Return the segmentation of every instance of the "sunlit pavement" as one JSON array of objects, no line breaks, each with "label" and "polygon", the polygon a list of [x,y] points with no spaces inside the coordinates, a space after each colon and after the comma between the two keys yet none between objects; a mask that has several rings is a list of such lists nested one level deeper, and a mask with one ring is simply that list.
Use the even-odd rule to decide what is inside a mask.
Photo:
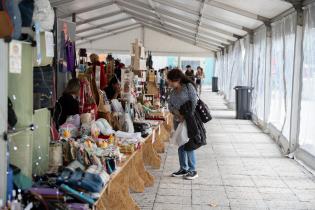
[{"label": "sunlit pavement", "polygon": [[199,210],[213,209],[228,210],[254,210],[258,209],[285,210],[315,209],[315,177],[296,162],[283,156],[278,147],[272,139],[249,121],[234,119],[235,112],[227,109],[222,97],[213,92],[203,92],[202,97],[212,110],[213,119],[210,123],[206,124],[208,145],[197,150],[197,166],[199,177],[193,181],[170,177],[171,173],[177,170],[179,166],[176,146],[167,145],[167,152],[162,155],[163,162],[160,170],[148,169],[157,178],[154,187],[147,188],[145,193],[133,193],[134,198],[142,209],[167,210],[186,210],[190,209]]}]

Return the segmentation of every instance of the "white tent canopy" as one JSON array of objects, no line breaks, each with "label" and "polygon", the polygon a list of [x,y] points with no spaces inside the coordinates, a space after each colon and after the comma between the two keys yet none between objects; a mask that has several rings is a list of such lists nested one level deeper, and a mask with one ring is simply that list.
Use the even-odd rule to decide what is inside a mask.
[{"label": "white tent canopy", "polygon": [[[293,7],[293,3],[297,3],[300,1],[288,0],[219,0],[127,0],[115,0],[111,1],[97,0],[91,0],[87,1],[79,0],[51,0],[53,6],[57,7],[57,13],[59,18],[66,18],[71,19],[74,13],[77,25],[77,45],[95,49],[96,44],[92,42],[105,43],[96,47],[110,50],[125,51],[130,49],[130,40],[137,38],[141,39],[148,44],[155,40],[159,47],[146,46],[147,49],[153,51],[161,51],[159,48],[165,47],[164,53],[169,50],[169,45],[160,34],[171,36],[180,41],[173,45],[169,52],[186,52],[185,47],[181,46],[182,42],[186,42],[193,52],[197,51],[202,54],[204,51],[213,52],[219,51],[257,28],[265,23],[269,24],[272,19]],[[111,45],[112,41],[117,40],[120,36],[122,41],[120,45],[124,45],[124,50],[120,47],[114,49]],[[128,40],[129,44],[124,44],[125,40]],[[151,35],[156,35],[152,37],[146,34],[146,32]],[[154,34],[152,31],[159,32]]]}]

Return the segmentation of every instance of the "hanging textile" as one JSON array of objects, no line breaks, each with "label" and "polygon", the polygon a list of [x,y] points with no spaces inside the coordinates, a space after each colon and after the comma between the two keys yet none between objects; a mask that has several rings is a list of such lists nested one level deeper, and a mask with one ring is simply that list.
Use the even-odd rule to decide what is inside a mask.
[{"label": "hanging textile", "polygon": [[269,117],[268,121],[272,124],[288,139],[290,134],[291,110],[292,91],[294,63],[295,45],[296,23],[297,18],[296,13],[294,13],[272,24],[272,37],[271,60],[270,87],[270,108]]},{"label": "hanging textile", "polygon": [[303,59],[302,80],[301,107],[300,115],[299,144],[301,148],[307,151],[313,155],[315,155],[315,128],[314,124],[315,112],[314,106],[315,108],[315,56],[314,58],[315,52],[315,4],[312,4],[305,8],[304,13],[304,30],[303,53]]},{"label": "hanging textile", "polygon": [[252,110],[252,113],[257,116],[258,119],[263,120],[264,120],[265,110],[265,84],[266,62],[266,54],[267,40],[267,36],[266,27],[262,27],[262,28],[255,32],[254,36],[253,69],[252,82],[251,84],[254,89],[253,88],[252,95],[252,102],[251,106]]},{"label": "hanging textile", "polygon": [[252,67],[252,53],[250,39],[249,35],[246,36],[246,37],[240,40],[241,53],[240,58],[242,60],[241,67],[241,85],[244,86],[250,86],[251,71]]}]

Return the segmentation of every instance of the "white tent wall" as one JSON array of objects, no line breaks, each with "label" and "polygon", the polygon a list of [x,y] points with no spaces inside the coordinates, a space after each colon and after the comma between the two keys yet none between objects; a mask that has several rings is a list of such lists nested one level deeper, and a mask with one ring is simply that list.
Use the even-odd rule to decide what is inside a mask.
[{"label": "white tent wall", "polygon": [[315,3],[305,8],[304,13],[304,32],[303,51],[303,55],[302,78],[301,77],[302,84],[302,88],[300,105],[299,136],[299,145],[301,149],[297,154],[297,158],[303,161],[306,165],[310,166],[314,171],[315,169],[315,126],[314,122],[315,112],[314,106],[315,108],[315,72],[314,68],[315,64],[315,60],[314,56],[315,52]]},{"label": "white tent wall", "polygon": [[266,64],[267,42],[267,28],[264,26],[255,32],[254,37],[254,41],[253,64],[253,70],[251,86],[254,88],[252,92],[252,102],[251,107],[254,121],[258,122],[260,124],[264,122],[265,116],[265,88]]},{"label": "white tent wall", "polygon": [[[313,121],[315,117],[315,85],[314,87],[315,75],[314,71],[315,61],[314,57],[315,51],[315,2],[303,8],[304,18],[304,25],[302,26],[303,22],[299,20],[297,12],[293,11],[279,18],[271,24],[271,31],[267,26],[262,26],[254,31],[253,44],[250,43],[250,37],[240,40],[240,50],[235,41],[233,48],[227,48],[223,51],[217,52],[216,57],[215,75],[219,78],[219,91],[226,96],[227,102],[233,102],[233,88],[235,84],[248,85],[254,87],[252,94],[252,106],[253,121],[262,127],[275,138],[285,153],[295,153],[294,157],[300,162],[315,172],[315,129]],[[244,55],[244,48],[250,53]],[[234,63],[242,59],[243,63]],[[240,51],[240,56],[235,52]],[[246,83],[247,79],[251,82]]]},{"label": "white tent wall", "polygon": [[236,86],[248,86],[250,82],[250,78],[251,60],[251,47],[249,35],[239,40],[229,47],[224,53],[220,52],[217,53],[217,57],[215,67],[215,75],[219,78],[218,82],[219,90],[225,95],[225,99],[228,101],[228,105],[232,108],[235,108],[235,92],[233,88]]},{"label": "white tent wall", "polygon": [[272,24],[272,40],[271,63],[271,71],[268,77],[270,78],[269,93],[270,101],[268,122],[270,131],[279,141],[285,153],[289,153],[289,146],[291,122],[291,109],[294,66],[295,48],[295,44],[297,28],[297,15],[296,12]]},{"label": "white tent wall", "polygon": [[153,55],[169,55],[184,56],[207,57],[212,57],[215,55],[210,50],[204,49],[193,45],[175,38],[150,29],[145,27],[141,27],[122,33],[104,38],[101,38],[91,42],[78,42],[77,48],[86,48],[89,52],[102,53],[107,52],[125,54],[130,54],[131,44],[137,39],[143,42],[145,49],[152,52]]}]

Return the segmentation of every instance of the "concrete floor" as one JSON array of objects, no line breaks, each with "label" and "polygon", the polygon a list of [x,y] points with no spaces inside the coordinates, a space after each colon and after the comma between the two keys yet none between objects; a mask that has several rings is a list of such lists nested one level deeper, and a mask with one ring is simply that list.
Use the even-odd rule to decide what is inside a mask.
[{"label": "concrete floor", "polygon": [[167,152],[162,155],[163,162],[160,170],[149,169],[156,178],[155,186],[146,189],[145,193],[133,193],[133,197],[143,210],[206,210],[210,209],[221,210],[254,210],[258,209],[285,210],[315,209],[315,177],[296,162],[281,155],[279,148],[269,136],[264,133],[249,121],[239,120],[234,119],[235,113],[227,109],[222,98],[216,94],[203,92],[204,101],[211,107],[214,118],[210,123],[206,124],[207,130],[208,145],[197,150],[197,166],[199,177],[193,181],[170,177],[171,173],[179,169],[177,147],[171,145],[167,146]]}]

